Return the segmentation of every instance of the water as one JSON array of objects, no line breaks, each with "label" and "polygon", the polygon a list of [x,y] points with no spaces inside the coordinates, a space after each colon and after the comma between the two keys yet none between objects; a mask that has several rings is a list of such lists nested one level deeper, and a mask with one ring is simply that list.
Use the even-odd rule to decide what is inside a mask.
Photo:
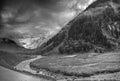
[{"label": "water", "polygon": [[47,81],[49,80],[45,80],[45,79],[32,76],[24,74],[11,70],[5,68],[1,66],[0,67],[0,81]]}]

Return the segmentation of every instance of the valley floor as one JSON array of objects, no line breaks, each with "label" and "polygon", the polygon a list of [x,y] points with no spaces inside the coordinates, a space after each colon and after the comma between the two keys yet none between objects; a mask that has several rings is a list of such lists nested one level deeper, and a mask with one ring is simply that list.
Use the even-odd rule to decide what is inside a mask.
[{"label": "valley floor", "polygon": [[118,50],[117,52],[101,53],[94,53],[84,54],[68,55],[62,55],[60,56],[56,55],[44,57],[35,61],[30,63],[31,68],[35,70],[39,73],[40,72],[47,73],[45,74],[53,77],[57,79],[57,81],[68,81],[68,80],[72,81],[76,81],[91,80],[97,80],[97,81],[101,80],[105,80],[120,81],[120,53]]}]

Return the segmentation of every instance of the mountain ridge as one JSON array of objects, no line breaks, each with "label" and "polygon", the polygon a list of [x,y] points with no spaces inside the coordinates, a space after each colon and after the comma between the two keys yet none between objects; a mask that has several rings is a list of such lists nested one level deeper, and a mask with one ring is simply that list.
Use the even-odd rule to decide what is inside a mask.
[{"label": "mountain ridge", "polygon": [[[108,0],[104,2],[102,1],[104,0],[98,0],[89,6],[81,13],[64,27],[57,35],[48,41],[48,44],[51,40],[55,41],[53,45],[53,49],[56,42],[60,41],[59,39],[61,38],[61,42],[58,44],[64,44],[57,48],[59,49],[58,53],[66,53],[68,54],[82,52],[87,52],[91,50],[95,50],[95,52],[104,52],[106,50],[113,50],[117,48],[119,48],[119,23],[120,25],[119,20],[120,19],[119,12],[119,8],[118,4],[120,3],[114,3],[119,0]],[[114,11],[117,10],[117,13]],[[46,46],[45,44],[44,48]],[[100,5],[95,5],[98,4]],[[46,48],[45,51],[47,50]],[[56,50],[51,50],[54,51]],[[55,39],[57,40],[54,40]],[[51,47],[52,49],[52,46]]]},{"label": "mountain ridge", "polygon": [[119,44],[120,44],[119,40],[120,30],[119,26],[120,24],[119,19],[120,21],[120,16],[119,14],[120,8],[118,5],[120,4],[119,1],[120,0],[106,0],[108,1],[101,0],[97,0],[91,4],[83,11],[77,16],[72,20],[64,27],[53,37],[39,47],[38,48],[29,50],[30,49],[25,49],[21,47],[21,48],[23,51],[22,52],[18,51],[21,53],[31,54],[35,54],[39,55],[40,54],[42,55],[55,53],[60,54],[70,54],[84,52],[91,52],[89,51],[98,52],[104,52],[108,50],[111,51],[109,50],[119,49]]}]

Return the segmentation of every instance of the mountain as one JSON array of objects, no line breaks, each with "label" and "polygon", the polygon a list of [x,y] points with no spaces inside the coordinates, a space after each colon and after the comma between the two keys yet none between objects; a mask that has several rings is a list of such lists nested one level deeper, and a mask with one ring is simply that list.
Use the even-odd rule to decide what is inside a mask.
[{"label": "mountain", "polygon": [[65,54],[70,54],[84,52],[89,52],[93,51],[96,52],[100,52],[111,51],[115,49],[119,49],[120,44],[119,39],[120,41],[120,9],[119,4],[120,6],[120,1],[118,0],[97,0],[90,5],[76,17],[71,21],[64,27],[63,27],[59,33],[58,33],[53,37],[36,49],[31,49],[29,50],[18,46],[14,44],[16,46],[17,50],[16,52],[27,54]]},{"label": "mountain", "polygon": [[86,10],[85,10],[81,13],[64,27],[57,35],[52,38],[46,43],[41,46],[41,48],[42,48],[40,53],[42,54],[48,52],[52,53],[69,54],[83,52],[88,52],[92,51],[97,52],[102,52],[100,53],[110,50],[119,49],[120,43],[120,7],[120,1],[118,0],[97,0],[86,8]]}]

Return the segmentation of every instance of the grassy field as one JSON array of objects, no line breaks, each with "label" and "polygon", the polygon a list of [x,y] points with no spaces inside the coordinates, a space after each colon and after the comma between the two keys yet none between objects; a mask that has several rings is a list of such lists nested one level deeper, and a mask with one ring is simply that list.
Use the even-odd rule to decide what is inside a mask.
[{"label": "grassy field", "polygon": [[8,67],[13,67],[17,65],[19,63],[23,61],[34,57],[34,56],[27,55],[19,54],[14,54],[16,53],[12,54],[14,53],[9,53],[4,51],[0,51],[0,65]]},{"label": "grassy field", "polygon": [[120,53],[118,52],[112,52],[108,53],[102,53],[104,54],[96,53],[84,54],[80,54],[65,56],[61,55],[63,56],[51,56],[45,57],[35,61],[30,64],[32,68],[36,69],[37,70],[41,69],[45,69],[51,72],[64,75],[68,76],[85,77],[89,77],[95,75],[106,74],[120,72]]}]

